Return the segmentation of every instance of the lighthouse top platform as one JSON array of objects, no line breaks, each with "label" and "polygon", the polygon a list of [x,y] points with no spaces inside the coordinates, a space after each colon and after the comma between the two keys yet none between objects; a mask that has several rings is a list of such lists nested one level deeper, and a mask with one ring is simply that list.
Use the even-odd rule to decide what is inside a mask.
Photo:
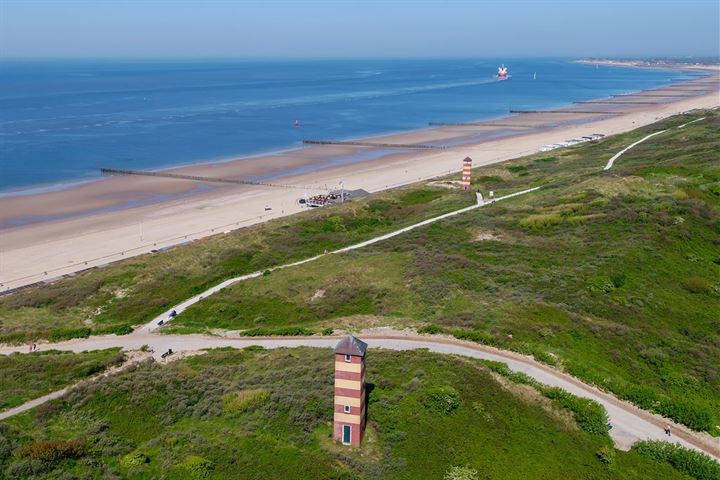
[{"label": "lighthouse top platform", "polygon": [[337,345],[335,349],[336,354],[348,355],[364,357],[365,356],[368,345],[364,342],[351,335],[340,341]]}]

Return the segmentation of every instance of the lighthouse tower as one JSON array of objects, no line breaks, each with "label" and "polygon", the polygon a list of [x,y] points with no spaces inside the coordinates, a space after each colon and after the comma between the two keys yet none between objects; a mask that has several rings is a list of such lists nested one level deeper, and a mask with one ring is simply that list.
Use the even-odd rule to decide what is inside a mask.
[{"label": "lighthouse tower", "polygon": [[364,433],[366,416],[365,401],[365,359],[367,344],[352,336],[348,336],[337,344],[334,352],[335,358],[334,405],[334,429],[333,438],[345,445],[359,447]]},{"label": "lighthouse tower", "polygon": [[470,157],[466,157],[463,161],[462,179],[461,183],[463,190],[467,191],[470,188],[471,180],[472,159]]}]

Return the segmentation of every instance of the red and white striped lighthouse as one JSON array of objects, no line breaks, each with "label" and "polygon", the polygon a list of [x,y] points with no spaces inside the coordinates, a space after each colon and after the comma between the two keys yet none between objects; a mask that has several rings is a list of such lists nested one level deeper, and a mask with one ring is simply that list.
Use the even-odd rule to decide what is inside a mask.
[{"label": "red and white striped lighthouse", "polygon": [[472,160],[470,157],[466,157],[463,161],[462,180],[461,184],[464,191],[469,190],[471,181],[471,176]]},{"label": "red and white striped lighthouse", "polygon": [[334,429],[333,438],[345,445],[360,447],[365,427],[366,414],[365,403],[365,359],[367,344],[352,336],[348,336],[337,344],[335,351],[334,414]]}]

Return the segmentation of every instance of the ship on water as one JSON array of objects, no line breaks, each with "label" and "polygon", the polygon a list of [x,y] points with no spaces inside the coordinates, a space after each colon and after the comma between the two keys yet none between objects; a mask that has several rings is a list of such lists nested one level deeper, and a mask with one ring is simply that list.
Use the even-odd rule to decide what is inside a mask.
[{"label": "ship on water", "polygon": [[504,64],[499,67],[498,68],[498,72],[496,76],[496,78],[500,79],[501,80],[505,80],[509,78],[510,76],[508,73],[508,69]]}]

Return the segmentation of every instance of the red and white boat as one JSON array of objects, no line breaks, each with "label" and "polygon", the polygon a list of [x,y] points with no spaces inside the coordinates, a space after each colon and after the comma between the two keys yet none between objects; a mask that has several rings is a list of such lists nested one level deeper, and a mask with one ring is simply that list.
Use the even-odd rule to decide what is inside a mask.
[{"label": "red and white boat", "polygon": [[497,78],[501,80],[505,80],[509,78],[510,76],[508,73],[508,69],[507,69],[504,65],[504,64],[499,67],[498,68],[498,74],[497,72],[496,78]]}]

